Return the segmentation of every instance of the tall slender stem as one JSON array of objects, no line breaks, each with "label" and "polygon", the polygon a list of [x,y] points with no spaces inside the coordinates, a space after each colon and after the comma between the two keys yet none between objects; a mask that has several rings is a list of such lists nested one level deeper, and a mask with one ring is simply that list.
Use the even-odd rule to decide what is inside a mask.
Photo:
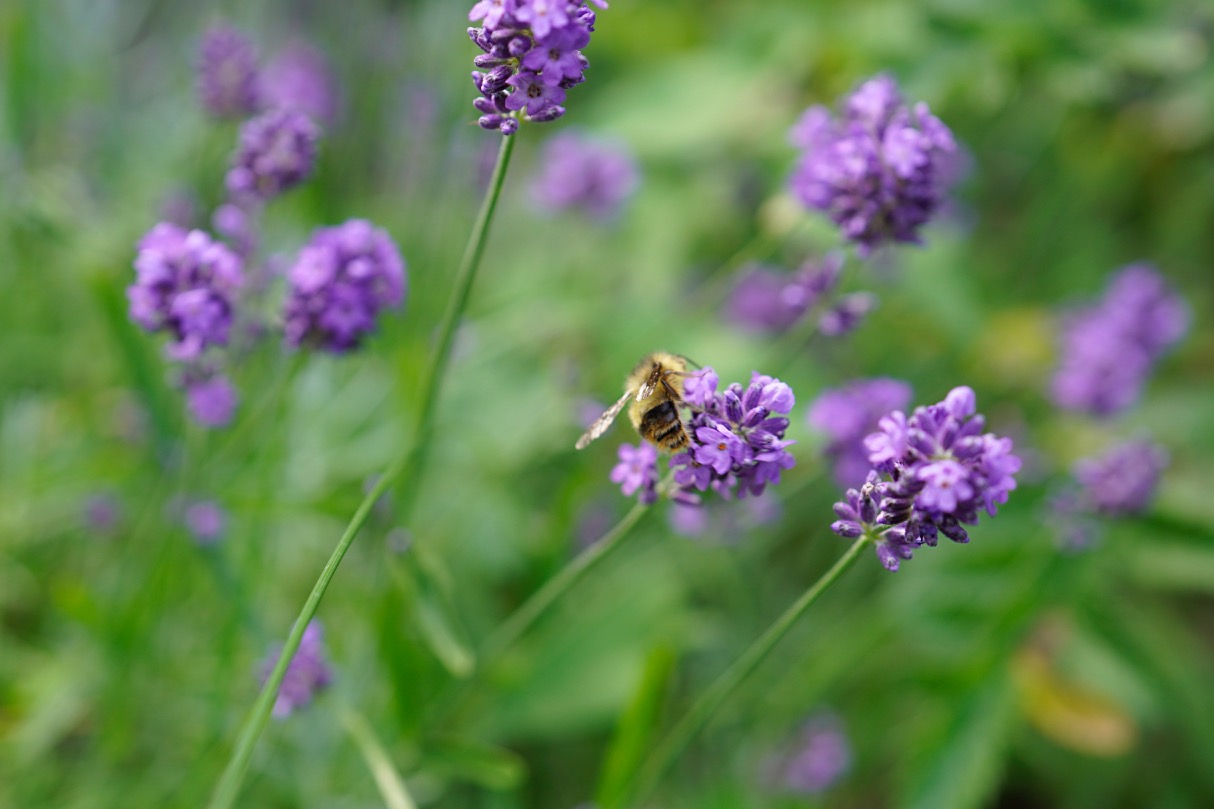
[{"label": "tall slender stem", "polygon": [[622,540],[636,523],[649,509],[648,505],[638,503],[599,541],[579,555],[548,581],[515,611],[494,633],[486,643],[481,656],[483,660],[491,660],[514,644],[554,602],[573,587],[583,576],[622,544]]},{"label": "tall slender stem", "polygon": [[440,324],[436,346],[422,388],[422,398],[413,440],[392,461],[367,493],[353,515],[296,619],[273,670],[263,686],[241,731],[232,755],[221,776],[209,805],[209,809],[229,809],[234,803],[248,768],[254,748],[267,723],[288,666],[297,651],[306,627],[315,615],[321,599],[350,545],[367,520],[373,506],[408,466],[415,488],[429,434],[439,390],[449,359],[454,332],[468,301],[512,152],[514,137],[503,137],[494,172],[458,270],[452,296]]},{"label": "tall slender stem", "polygon": [[642,800],[650,794],[670,767],[726,700],[754,671],[811,605],[855,562],[868,539],[861,537],[852,544],[846,553],[768,628],[700,697],[661,742],[616,803],[607,805],[604,809],[619,809]]}]

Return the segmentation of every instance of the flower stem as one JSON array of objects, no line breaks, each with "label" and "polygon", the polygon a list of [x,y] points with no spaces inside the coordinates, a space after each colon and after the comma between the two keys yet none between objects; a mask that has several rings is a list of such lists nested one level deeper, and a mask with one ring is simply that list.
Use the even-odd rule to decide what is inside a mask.
[{"label": "flower stem", "polygon": [[422,388],[422,395],[416,429],[411,443],[392,461],[367,493],[353,515],[298,616],[272,672],[260,692],[238,738],[235,749],[217,785],[208,809],[229,809],[234,803],[248,768],[254,748],[267,723],[287,668],[298,649],[305,630],[317,611],[320,601],[351,543],[367,520],[374,505],[408,466],[411,472],[412,491],[416,491],[419,476],[415,473],[422,468],[439,389],[448,363],[455,329],[467,304],[513,148],[514,136],[503,138],[494,172],[457,273],[454,290],[439,327],[437,343]]},{"label": "flower stem", "polygon": [[494,633],[485,644],[481,656],[482,661],[491,660],[512,646],[537,620],[546,610],[579,581],[594,567],[620,546],[632,528],[649,509],[649,505],[638,503],[605,535],[595,544],[580,554],[522,604]]},{"label": "flower stem", "polygon": [[618,809],[643,800],[654,790],[666,772],[731,694],[750,676],[807,609],[856,561],[868,540],[863,537],[854,542],[845,554],[767,629],[700,697],[661,742],[616,803],[607,805],[603,809]]}]

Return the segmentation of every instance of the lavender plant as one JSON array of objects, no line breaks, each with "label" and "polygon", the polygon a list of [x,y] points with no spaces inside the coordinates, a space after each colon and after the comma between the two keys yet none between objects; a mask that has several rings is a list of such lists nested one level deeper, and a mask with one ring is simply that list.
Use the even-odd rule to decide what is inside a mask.
[{"label": "lavender plant", "polygon": [[[589,44],[597,16],[586,4],[587,0],[479,0],[469,12],[469,21],[482,21],[482,27],[468,29],[469,38],[484,52],[474,60],[473,81],[481,95],[473,104],[481,116],[477,122],[482,128],[501,131],[504,136],[517,132],[520,120],[539,122],[553,121],[565,115],[566,90],[583,82],[589,63],[580,50]],[[593,0],[601,9],[606,7],[604,0]]]},{"label": "lavender plant", "polygon": [[1060,360],[1052,380],[1051,393],[1054,402],[1061,408],[1101,416],[1108,416],[1124,411],[1136,401],[1157,360],[1187,332],[1189,321],[1187,306],[1153,266],[1146,264],[1135,264],[1123,268],[1114,275],[1101,299],[1094,304],[1074,310],[1064,320],[1060,338]]},{"label": "lavender plant", "polygon": [[908,107],[892,77],[882,75],[866,81],[847,98],[838,117],[822,106],[809,107],[790,133],[790,141],[803,152],[789,183],[794,196],[808,207],[825,212],[840,229],[841,235],[865,255],[890,242],[921,244],[920,230],[938,210],[942,197],[943,161],[957,149],[951,131],[921,102]]},{"label": "lavender plant", "polygon": [[939,533],[960,544],[970,541],[965,525],[976,525],[981,511],[993,517],[1017,485],[1014,476],[1021,466],[1020,458],[1012,453],[1012,439],[983,432],[986,420],[976,412],[975,394],[969,387],[957,387],[939,404],[916,408],[909,418],[899,409],[879,419],[879,430],[864,439],[872,469],[862,487],[847,490],[847,499],[834,505],[839,518],[830,529],[848,539],[865,538],[872,542],[878,558],[888,570],[897,571],[901,560],[911,559],[914,549],[936,546]]}]

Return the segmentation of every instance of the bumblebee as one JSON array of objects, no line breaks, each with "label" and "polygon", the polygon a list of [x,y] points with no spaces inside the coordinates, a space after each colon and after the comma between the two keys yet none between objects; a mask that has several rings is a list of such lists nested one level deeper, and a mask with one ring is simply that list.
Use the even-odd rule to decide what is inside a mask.
[{"label": "bumblebee", "polygon": [[687,376],[688,360],[681,356],[665,352],[655,352],[643,358],[626,379],[624,395],[596,420],[577,441],[576,448],[581,450],[605,433],[623,408],[628,404],[630,419],[641,437],[661,450],[673,453],[688,447],[689,439],[678,408],[683,402],[683,377]]}]

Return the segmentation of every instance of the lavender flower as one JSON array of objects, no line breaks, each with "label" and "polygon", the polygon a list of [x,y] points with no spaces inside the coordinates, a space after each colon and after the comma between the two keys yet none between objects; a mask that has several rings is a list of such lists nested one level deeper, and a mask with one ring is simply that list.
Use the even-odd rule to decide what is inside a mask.
[{"label": "lavender flower", "polygon": [[366,221],[354,219],[339,226],[317,230],[288,272],[289,294],[285,307],[285,339],[293,348],[309,343],[333,353],[343,353],[357,348],[365,336],[374,331],[379,311],[403,304],[406,288],[405,264],[396,246],[387,234]]},{"label": "lavender flower", "polygon": [[836,337],[843,336],[857,327],[869,313],[877,307],[877,296],[868,292],[858,292],[842,296],[820,316],[818,329],[821,334],[828,337]]},{"label": "lavender flower", "polygon": [[[334,676],[324,654],[322,624],[317,620],[312,620],[305,630],[298,649],[288,666],[273,708],[273,716],[282,720],[294,711],[308,704],[314,697],[316,693],[331,684]],[[260,679],[263,686],[277,663],[281,652],[275,650],[264,660]]]},{"label": "lavender flower", "polygon": [[1146,264],[1135,264],[1124,268],[1114,275],[1101,300],[1091,306],[1072,312],[1064,321],[1060,336],[1061,360],[1051,383],[1054,403],[1065,409],[1106,416],[1125,410],[1137,400],[1154,364],[1164,352],[1182,338],[1189,326],[1189,312],[1184,302],[1169,286],[1155,268]]},{"label": "lavender flower", "polygon": [[1153,498],[1159,477],[1168,464],[1168,455],[1164,448],[1149,441],[1139,439],[1115,446],[1099,457],[1082,459],[1075,464],[1073,472],[1081,487],[1080,500],[1086,509],[1105,516],[1116,517],[1137,514],[1145,511]]},{"label": "lavender flower", "polygon": [[851,745],[839,719],[831,713],[820,713],[807,721],[802,728],[798,739],[788,752],[776,761],[774,770],[779,787],[792,792],[807,795],[816,795],[830,788],[850,769],[852,760]]},{"label": "lavender flower", "polygon": [[807,419],[811,427],[827,434],[830,438],[824,452],[834,465],[834,476],[837,483],[842,487],[857,486],[863,482],[871,466],[863,439],[877,427],[878,419],[890,411],[903,409],[909,404],[912,392],[908,383],[890,378],[855,379],[841,388],[824,390],[810,406]]},{"label": "lavender flower", "polygon": [[612,482],[620,485],[622,493],[627,497],[637,494],[638,500],[648,505],[656,502],[658,496],[656,487],[658,480],[657,464],[658,452],[652,445],[642,442],[638,447],[626,444],[620,446],[618,452],[619,463],[611,470],[610,477]]},{"label": "lavender flower", "polygon": [[204,35],[200,44],[197,63],[197,92],[203,107],[211,114],[221,118],[241,118],[256,112],[260,102],[256,49],[250,39],[237,29],[225,24],[220,24],[209,29]]},{"label": "lavender flower", "polygon": [[741,270],[726,304],[725,317],[743,330],[761,333],[774,334],[786,331],[802,319],[805,313],[835,289],[843,263],[843,257],[836,252],[818,260],[808,260],[794,273],[790,274],[759,264],[748,265]]},{"label": "lavender flower", "polygon": [[121,504],[117,497],[109,492],[100,492],[89,497],[85,502],[83,512],[84,521],[87,528],[94,533],[104,535],[112,535],[121,521],[123,512]]},{"label": "lavender flower", "polygon": [[993,516],[1016,487],[1014,476],[1022,462],[1012,451],[1012,439],[982,432],[986,420],[976,413],[976,398],[971,388],[958,386],[939,404],[917,408],[909,418],[899,409],[879,419],[879,429],[864,440],[873,469],[860,489],[847,489],[845,501],[834,504],[839,519],[830,528],[845,538],[866,537],[873,542],[878,558],[889,571],[897,570],[901,560],[911,558],[914,550],[924,545],[935,546],[939,532],[959,543],[969,542],[964,525],[976,525],[980,509]]},{"label": "lavender flower", "polygon": [[[480,96],[473,104],[482,115],[477,122],[482,128],[499,130],[507,136],[517,130],[519,118],[539,122],[555,120],[564,114],[565,90],[585,80],[584,72],[589,64],[580,51],[589,43],[597,15],[580,0],[481,0],[470,9],[469,20],[482,22],[483,28],[468,28],[469,37],[484,52],[473,61],[478,70],[471,73]],[[601,9],[607,6],[602,0],[593,0]]]},{"label": "lavender flower", "polygon": [[310,45],[302,42],[293,42],[287,46],[266,66],[262,78],[262,94],[267,107],[293,110],[303,113],[318,124],[329,124],[336,120],[340,103],[337,81],[323,53]]},{"label": "lavender flower", "polygon": [[135,261],[136,280],[127,290],[130,318],[148,331],[167,331],[172,339],[167,352],[172,359],[187,361],[199,358],[208,347],[225,345],[228,341],[236,294],[243,283],[242,261],[235,253],[200,230],[187,231],[175,225],[162,222],[155,226],[140,240]]},{"label": "lavender flower", "polygon": [[217,502],[209,500],[200,500],[191,502],[183,508],[181,518],[186,528],[199,545],[206,546],[214,544],[225,535],[227,527],[227,513]]},{"label": "lavender flower", "polygon": [[711,488],[727,499],[736,490],[739,497],[762,495],[767,483],[779,483],[781,471],[792,467],[796,461],[786,449],[795,441],[783,439],[790,420],[783,415],[791,411],[796,399],[790,387],[777,379],[754,372],[747,389],[735,382],[722,392],[716,392],[717,375],[707,367],[687,380],[692,392],[684,399],[693,413],[686,426],[691,443],[687,450],[672,457],[669,463],[684,500],[695,501],[693,490],[703,492]]},{"label": "lavender flower", "polygon": [[196,379],[194,373],[186,373],[185,385],[188,407],[192,417],[201,425],[212,428],[223,427],[230,423],[236,407],[238,398],[236,390],[225,376],[215,373],[205,373]]},{"label": "lavender flower", "polygon": [[839,227],[845,239],[855,243],[863,256],[887,242],[921,243],[919,232],[939,207],[942,195],[942,159],[956,150],[951,131],[930,113],[925,103],[907,107],[893,79],[882,74],[864,83],[848,98],[838,119],[821,106],[810,107],[789,135],[794,145],[804,150],[791,178],[791,191],[805,206],[826,212]]},{"label": "lavender flower", "polygon": [[267,201],[297,185],[309,176],[315,163],[317,131],[316,126],[306,114],[289,109],[274,109],[246,122],[241,129],[239,147],[233,159],[233,165],[226,177],[226,188],[234,200]]},{"label": "lavender flower", "polygon": [[566,131],[548,140],[541,156],[541,170],[533,179],[530,187],[531,197],[537,206],[551,212],[577,208],[598,219],[607,219],[617,214],[623,203],[635,190],[639,181],[637,167],[630,153],[622,147],[598,141],[578,133]]}]

